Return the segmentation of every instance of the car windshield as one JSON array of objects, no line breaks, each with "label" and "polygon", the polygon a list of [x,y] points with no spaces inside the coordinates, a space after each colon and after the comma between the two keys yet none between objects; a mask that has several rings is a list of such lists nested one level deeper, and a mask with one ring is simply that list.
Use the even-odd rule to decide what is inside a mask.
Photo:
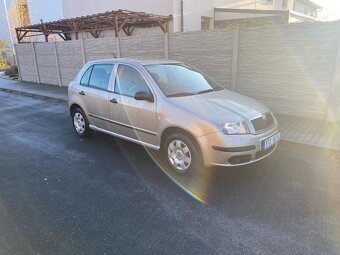
[{"label": "car windshield", "polygon": [[218,83],[213,80],[197,70],[193,68],[183,64],[156,64],[152,65],[147,65],[146,68],[157,84],[166,97],[179,97],[207,93],[224,89]]}]

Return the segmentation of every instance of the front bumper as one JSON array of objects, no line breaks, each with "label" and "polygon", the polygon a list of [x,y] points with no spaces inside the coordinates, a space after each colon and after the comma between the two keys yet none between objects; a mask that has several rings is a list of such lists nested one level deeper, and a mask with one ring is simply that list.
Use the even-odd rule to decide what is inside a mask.
[{"label": "front bumper", "polygon": [[274,145],[266,150],[262,150],[261,141],[274,135],[279,132],[277,126],[263,133],[259,134],[235,135],[226,135],[220,132],[215,133],[201,137],[198,139],[202,152],[205,166],[238,166],[250,164],[256,162],[265,158],[275,151],[277,144]]}]

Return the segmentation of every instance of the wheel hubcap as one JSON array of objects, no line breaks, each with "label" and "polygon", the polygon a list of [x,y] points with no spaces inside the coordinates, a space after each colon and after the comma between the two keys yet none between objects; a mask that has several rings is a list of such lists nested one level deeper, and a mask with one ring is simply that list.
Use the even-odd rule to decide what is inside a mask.
[{"label": "wheel hubcap", "polygon": [[85,120],[83,116],[79,113],[77,113],[79,112],[75,113],[73,120],[74,122],[74,126],[78,134],[83,134],[85,130]]},{"label": "wheel hubcap", "polygon": [[190,167],[192,158],[191,153],[188,146],[186,144],[179,140],[175,140],[171,142],[170,143],[168,147],[168,158],[173,167],[177,169],[178,171],[183,172],[184,172]]}]

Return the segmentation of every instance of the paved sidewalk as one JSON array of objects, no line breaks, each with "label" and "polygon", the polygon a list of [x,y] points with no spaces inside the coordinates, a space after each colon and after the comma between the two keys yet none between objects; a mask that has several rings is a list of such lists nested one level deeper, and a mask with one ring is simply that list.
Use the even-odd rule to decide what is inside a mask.
[{"label": "paved sidewalk", "polygon": [[[278,114],[274,114],[278,119],[282,140],[306,145],[310,145],[328,149],[340,150],[340,123],[335,124],[327,123],[322,121],[293,116]],[[48,99],[52,99],[63,102],[67,102],[67,87],[60,87],[56,86],[14,81],[0,78],[0,90],[10,92]]]},{"label": "paved sidewalk", "polygon": [[315,146],[329,149],[340,150],[340,123],[328,123],[324,121],[293,116],[277,114],[275,115],[279,123],[279,127],[281,134],[283,140],[307,145],[311,145]]},{"label": "paved sidewalk", "polygon": [[48,99],[65,102],[67,102],[67,87],[60,87],[51,85],[23,82],[6,79],[0,77],[0,91],[4,91],[17,93],[25,95],[30,96]]}]

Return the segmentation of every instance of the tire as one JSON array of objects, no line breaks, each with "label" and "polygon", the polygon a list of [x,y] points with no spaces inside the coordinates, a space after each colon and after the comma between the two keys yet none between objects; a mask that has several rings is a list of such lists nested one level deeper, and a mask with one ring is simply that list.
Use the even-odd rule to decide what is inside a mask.
[{"label": "tire", "polygon": [[89,124],[89,122],[83,110],[79,108],[77,108],[72,111],[72,120],[73,126],[75,131],[80,137],[85,138],[89,137],[94,132],[90,129]]},{"label": "tire", "polygon": [[199,147],[187,136],[183,134],[179,133],[173,133],[166,138],[164,143],[163,152],[167,163],[169,167],[175,171],[180,174],[189,174],[203,166],[203,162]]}]

